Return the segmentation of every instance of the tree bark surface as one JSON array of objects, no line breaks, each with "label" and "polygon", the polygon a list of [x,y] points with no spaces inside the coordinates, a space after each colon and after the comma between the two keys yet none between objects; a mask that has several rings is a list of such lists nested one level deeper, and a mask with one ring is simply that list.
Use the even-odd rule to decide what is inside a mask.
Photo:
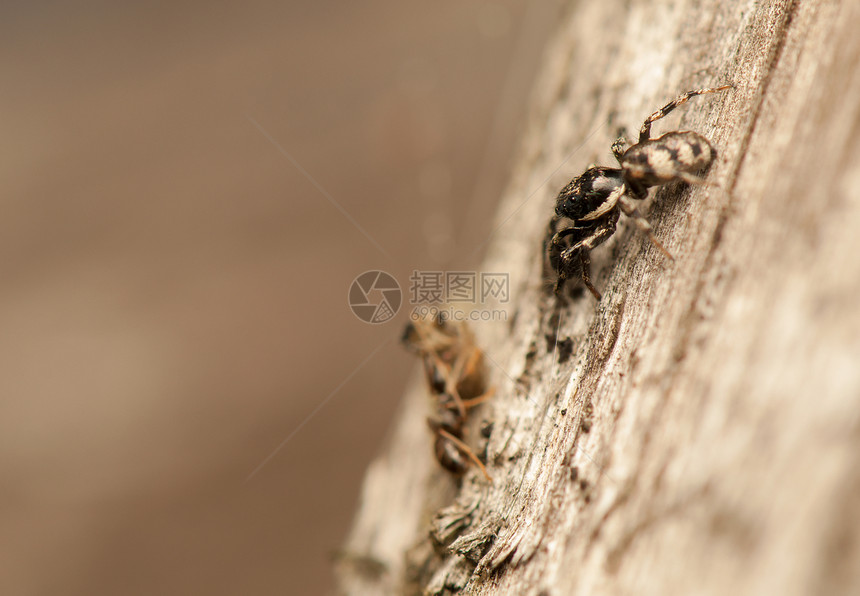
[{"label": "tree bark surface", "polygon": [[[495,398],[473,410],[467,441],[486,458],[492,484],[473,468],[458,483],[434,461],[425,419],[431,411],[423,378],[407,393],[387,447],[368,470],[359,510],[336,570],[342,591],[349,594],[447,593],[548,595],[587,594],[860,594],[860,4],[854,0],[732,1],[728,2],[583,0],[571,3],[545,56],[519,158],[500,208],[483,271],[510,273],[511,302],[481,308],[505,308],[508,322],[472,326],[487,357]],[[719,152],[703,186],[675,184],[653,190],[643,210],[675,260],[668,261],[623,215],[616,234],[593,252],[593,278],[604,297],[597,303],[587,291],[561,303],[546,289],[541,245],[559,188],[592,163],[613,165],[609,148],[620,127],[636,132],[646,116],[686,90],[732,83],[730,91],[697,97],[655,125],[655,132],[694,130],[708,138]]]}]

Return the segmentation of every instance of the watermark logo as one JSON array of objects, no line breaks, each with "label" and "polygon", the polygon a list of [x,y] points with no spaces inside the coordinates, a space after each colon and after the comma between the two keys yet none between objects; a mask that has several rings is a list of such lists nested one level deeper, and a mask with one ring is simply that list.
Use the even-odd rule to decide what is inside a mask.
[{"label": "watermark logo", "polygon": [[421,271],[415,270],[410,277],[410,300],[413,305],[426,304],[482,304],[491,299],[501,303],[507,303],[510,298],[508,273],[494,273],[467,271]]},{"label": "watermark logo", "polygon": [[402,302],[402,290],[394,277],[383,271],[368,271],[355,278],[350,287],[348,299],[353,313],[361,320],[367,323],[376,324],[384,323],[393,318],[399,310]]},{"label": "watermark logo", "polygon": [[[430,316],[460,321],[507,321],[507,311],[496,309],[476,308],[480,305],[494,304],[499,305],[509,302],[510,298],[509,274],[467,271],[422,271],[414,270],[409,279],[409,303],[413,307],[410,316],[413,320]],[[357,277],[352,283],[349,294],[349,304],[355,315],[364,322],[375,324],[387,322],[396,315],[403,301],[401,289],[394,277],[383,271],[368,271]]]}]

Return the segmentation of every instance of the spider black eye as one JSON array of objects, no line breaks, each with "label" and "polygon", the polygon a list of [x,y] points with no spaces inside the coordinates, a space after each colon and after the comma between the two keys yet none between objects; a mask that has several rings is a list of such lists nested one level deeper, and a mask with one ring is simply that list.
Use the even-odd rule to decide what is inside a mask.
[{"label": "spider black eye", "polygon": [[579,197],[578,195],[574,197],[569,197],[565,199],[558,202],[555,210],[557,215],[564,217],[570,217],[566,214],[576,212],[575,205]]}]

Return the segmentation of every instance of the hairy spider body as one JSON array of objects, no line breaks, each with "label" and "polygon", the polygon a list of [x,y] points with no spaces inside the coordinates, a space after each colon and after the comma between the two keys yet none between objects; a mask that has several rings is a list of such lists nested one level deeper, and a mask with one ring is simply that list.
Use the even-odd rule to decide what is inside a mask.
[{"label": "hairy spider body", "polygon": [[730,85],[720,87],[695,90],[685,93],[648,117],[641,128],[638,142],[630,147],[623,137],[613,142],[612,151],[620,167],[591,167],[561,190],[556,201],[555,215],[550,221],[548,237],[545,246],[550,265],[558,275],[554,292],[560,293],[566,280],[573,277],[581,277],[585,285],[598,300],[602,297],[590,280],[590,250],[602,243],[614,232],[621,212],[633,219],[637,226],[648,234],[651,240],[664,255],[671,259],[671,255],[653,235],[650,224],[639,212],[633,200],[647,199],[649,187],[681,181],[693,184],[703,182],[699,176],[714,161],[715,151],[708,140],[697,133],[689,131],[673,131],[656,138],[651,138],[651,124],[695,96],[729,89]]},{"label": "hairy spider body", "polygon": [[710,166],[715,156],[715,152],[707,139],[695,132],[687,131],[685,132],[671,132],[654,139],[639,143],[626,150],[620,158],[620,164],[626,181],[631,187],[637,184],[646,187],[669,183],[679,178],[694,183],[699,181],[695,174]]}]

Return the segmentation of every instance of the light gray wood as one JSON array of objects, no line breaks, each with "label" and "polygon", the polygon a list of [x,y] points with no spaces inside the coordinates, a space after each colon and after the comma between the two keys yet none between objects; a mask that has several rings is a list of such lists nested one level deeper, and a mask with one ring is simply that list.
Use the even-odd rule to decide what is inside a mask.
[{"label": "light gray wood", "polygon": [[[424,417],[431,412],[423,380],[417,379],[406,396],[389,445],[367,474],[361,505],[337,569],[341,589],[350,595],[458,591],[470,594],[860,594],[860,141],[860,3],[853,1],[728,2],[583,0],[572,4],[547,50],[519,160],[500,208],[483,271],[510,272],[512,293],[507,322],[472,326],[490,361],[495,399],[476,410],[468,441],[480,451],[484,446],[477,429],[482,419],[494,422],[487,449],[492,485],[473,469],[459,486],[434,462]],[[594,280],[604,296],[599,305],[587,292],[560,309],[542,287],[540,246],[557,190],[591,163],[613,164],[610,146],[619,125],[634,133],[648,114],[686,90],[728,82],[736,87],[722,94],[697,97],[655,126],[655,132],[690,128],[708,137],[719,153],[703,187],[676,185],[657,190],[644,206],[658,237],[676,258],[668,262],[624,216],[614,237],[594,251]],[[573,355],[563,364],[544,336],[573,339]],[[450,544],[433,551],[429,535]]]}]

